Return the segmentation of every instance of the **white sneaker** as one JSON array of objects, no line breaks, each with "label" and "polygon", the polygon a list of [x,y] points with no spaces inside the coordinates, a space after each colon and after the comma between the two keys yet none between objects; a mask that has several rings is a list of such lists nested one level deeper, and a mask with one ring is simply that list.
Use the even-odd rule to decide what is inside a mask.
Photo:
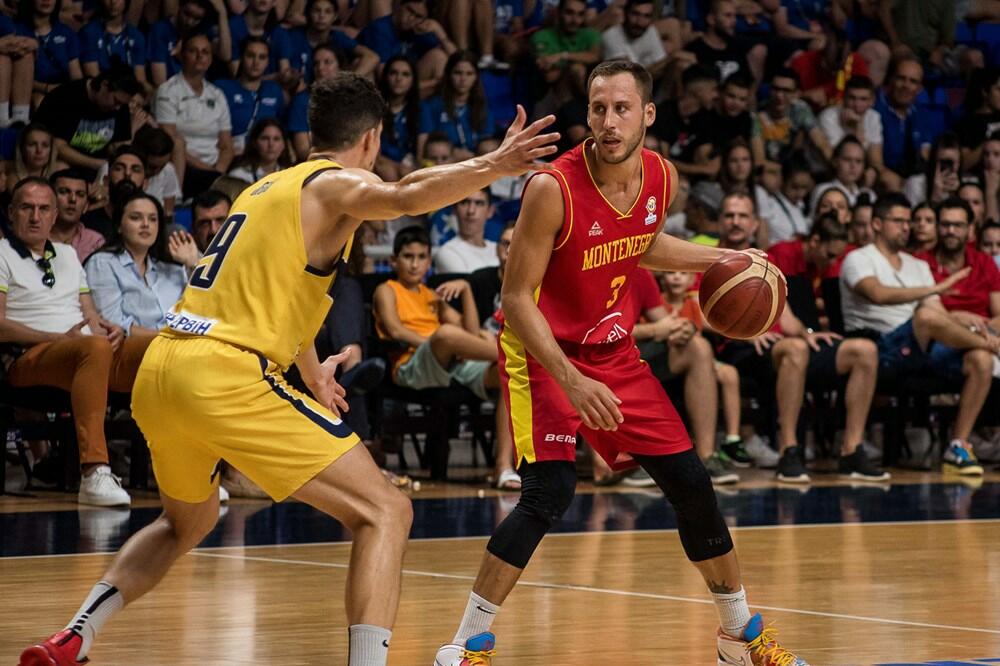
[{"label": "white sneaker", "polygon": [[224,503],[228,503],[230,499],[230,495],[228,491],[220,484],[219,489],[218,487],[219,493],[219,500],[220,504]]},{"label": "white sneaker", "polygon": [[120,478],[112,474],[110,467],[106,465],[100,465],[92,471],[92,473],[81,478],[78,500],[79,504],[98,506],[129,506],[131,501],[130,496],[122,487]]},{"label": "white sneaker", "polygon": [[771,469],[777,467],[780,455],[774,450],[756,434],[744,441],[744,447],[747,452],[754,460],[757,467],[764,469]]}]

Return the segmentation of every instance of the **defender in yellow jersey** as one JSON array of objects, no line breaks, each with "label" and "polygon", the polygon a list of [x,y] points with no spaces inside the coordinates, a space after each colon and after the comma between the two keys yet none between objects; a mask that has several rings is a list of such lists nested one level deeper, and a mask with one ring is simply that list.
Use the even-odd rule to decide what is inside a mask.
[{"label": "defender in yellow jersey", "polygon": [[[350,638],[349,666],[384,666],[398,601],[400,571],[411,519],[410,500],[386,481],[366,450],[338,417],[347,406],[334,374],[345,355],[335,355],[320,363],[312,342],[330,306],[328,291],[362,219],[389,219],[446,207],[503,176],[524,173],[537,159],[554,152],[558,133],[540,134],[552,116],[526,127],[522,108],[497,151],[461,163],[418,170],[397,183],[384,183],[370,171],[378,154],[385,103],[371,82],[352,74],[342,74],[312,87],[309,115],[314,151],[307,162],[264,178],[243,193],[192,274],[186,290],[143,360],[133,391],[133,413],[149,444],[164,511],[156,521],[130,538],[67,628],[21,654],[21,666],[77,664],[86,658],[93,638],[110,616],[154,587],[180,555],[197,545],[210,531],[218,518],[217,464],[225,459],[279,500],[292,496],[339,519],[355,535],[345,596]],[[297,392],[285,383],[281,373],[295,363],[313,397]],[[250,653],[206,655],[205,662],[253,662]],[[292,651],[282,663],[297,662]]]}]

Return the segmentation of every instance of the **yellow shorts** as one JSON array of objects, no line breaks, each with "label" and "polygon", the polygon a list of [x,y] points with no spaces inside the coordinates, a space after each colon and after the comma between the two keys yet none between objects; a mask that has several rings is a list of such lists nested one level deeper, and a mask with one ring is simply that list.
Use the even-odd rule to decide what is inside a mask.
[{"label": "yellow shorts", "polygon": [[316,401],[288,385],[274,364],[254,353],[209,338],[170,338],[160,335],[151,343],[140,366],[132,394],[132,412],[149,445],[154,471],[160,490],[171,498],[190,503],[204,502],[217,489],[217,464],[223,459],[255,482],[277,501],[287,498],[360,441],[344,423]]}]

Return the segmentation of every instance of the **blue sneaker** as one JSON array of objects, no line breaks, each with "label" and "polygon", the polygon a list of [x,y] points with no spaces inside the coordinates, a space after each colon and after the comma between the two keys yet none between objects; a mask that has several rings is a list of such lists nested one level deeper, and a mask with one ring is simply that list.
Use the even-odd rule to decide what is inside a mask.
[{"label": "blue sneaker", "polygon": [[760,613],[753,616],[739,638],[732,637],[724,633],[720,628],[717,635],[718,659],[717,666],[809,666],[807,662],[792,653],[778,643],[775,637],[777,631],[771,626],[764,626]]},{"label": "blue sneaker", "polygon": [[966,476],[982,476],[984,472],[983,467],[979,464],[970,444],[963,440],[956,439],[952,440],[943,457],[942,472],[951,473]]},{"label": "blue sneaker", "polygon": [[490,666],[496,653],[495,646],[495,635],[489,632],[483,632],[468,639],[464,646],[453,644],[444,645],[439,649],[435,659],[434,666]]}]

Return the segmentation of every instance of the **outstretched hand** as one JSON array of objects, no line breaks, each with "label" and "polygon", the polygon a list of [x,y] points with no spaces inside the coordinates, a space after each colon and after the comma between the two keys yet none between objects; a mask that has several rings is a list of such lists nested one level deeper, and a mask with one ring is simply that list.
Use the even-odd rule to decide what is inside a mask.
[{"label": "outstretched hand", "polygon": [[539,133],[555,121],[555,116],[550,114],[526,126],[527,115],[523,107],[518,105],[515,119],[509,127],[501,145],[489,155],[495,169],[503,176],[516,176],[534,168],[536,161],[557,151],[555,143],[560,137],[559,132]]}]

